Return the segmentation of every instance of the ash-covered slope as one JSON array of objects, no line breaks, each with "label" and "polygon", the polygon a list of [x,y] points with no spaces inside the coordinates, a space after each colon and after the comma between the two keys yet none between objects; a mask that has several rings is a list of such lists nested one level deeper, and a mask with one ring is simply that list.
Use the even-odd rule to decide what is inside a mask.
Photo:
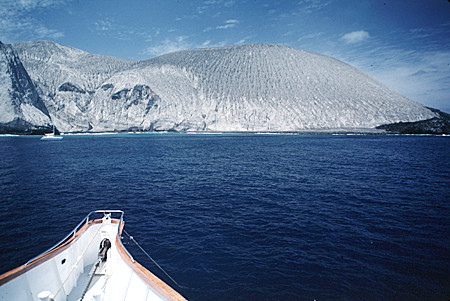
[{"label": "ash-covered slope", "polygon": [[[184,129],[228,131],[292,131],[310,129],[369,128],[388,123],[429,119],[435,116],[432,112],[423,106],[400,95],[356,69],[333,58],[283,46],[271,45],[244,45],[238,46],[182,51],[165,55],[140,63],[140,73],[149,78],[150,87],[161,97],[162,102],[154,116],[164,116],[164,120],[172,120],[174,127]],[[180,81],[168,86],[159,82],[158,78],[164,79],[168,72],[179,78]]]},{"label": "ash-covered slope", "polygon": [[89,105],[95,92],[103,82],[114,74],[130,67],[134,62],[128,60],[92,54],[76,49],[47,41],[38,41],[13,44],[12,45],[29,74],[46,106],[55,126],[62,131],[86,131],[90,129],[90,123]]},{"label": "ash-covered slope", "polygon": [[35,132],[44,131],[50,128],[51,122],[46,107],[40,98],[27,72],[23,66],[19,58],[11,46],[0,43],[0,133],[6,133],[27,132],[31,133]]},{"label": "ash-covered slope", "polygon": [[352,67],[332,58],[283,46],[269,45],[249,45],[181,51],[168,54],[146,61],[136,62],[90,54],[83,51],[50,42],[30,42],[12,45],[28,73],[54,124],[62,132],[87,131],[169,130],[188,131],[295,131],[304,130],[372,128],[384,124],[419,121],[435,117],[435,113],[419,104],[407,99]]}]

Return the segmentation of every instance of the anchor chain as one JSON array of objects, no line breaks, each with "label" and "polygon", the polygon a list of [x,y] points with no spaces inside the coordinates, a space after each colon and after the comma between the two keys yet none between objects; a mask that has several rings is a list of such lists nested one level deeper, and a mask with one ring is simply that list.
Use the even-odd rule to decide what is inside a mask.
[{"label": "anchor chain", "polygon": [[80,301],[83,301],[84,297],[88,290],[98,267],[99,267],[101,262],[105,262],[107,259],[107,253],[111,246],[111,243],[109,239],[105,238],[101,241],[99,248],[98,257],[98,258],[93,271],[89,278],[88,282],[86,286],[80,299]]}]

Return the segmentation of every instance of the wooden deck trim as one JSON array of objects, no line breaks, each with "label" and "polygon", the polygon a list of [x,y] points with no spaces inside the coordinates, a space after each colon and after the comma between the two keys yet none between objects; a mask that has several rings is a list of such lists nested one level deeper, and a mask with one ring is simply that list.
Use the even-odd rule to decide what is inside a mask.
[{"label": "wooden deck trim", "polygon": [[[85,224],[77,231],[75,235],[70,238],[65,242],[59,246],[52,250],[42,255],[31,262],[27,265],[22,265],[1,275],[0,276],[0,286],[16,278],[39,265],[45,262],[59,254],[68,248],[72,242],[76,240],[87,228],[94,224],[102,223],[102,219],[94,219],[96,220],[91,220],[86,224]],[[112,223],[118,223],[121,221],[118,219],[111,219]]]},{"label": "wooden deck trim", "polygon": [[[137,261],[133,262],[127,252],[119,241],[120,237],[116,236],[116,246],[121,257],[134,272],[145,282],[153,289],[164,298],[168,300],[179,301],[187,301],[184,297],[159,278],[149,271],[144,267],[140,264]],[[124,221],[120,226],[119,232],[121,235],[124,225]]]}]

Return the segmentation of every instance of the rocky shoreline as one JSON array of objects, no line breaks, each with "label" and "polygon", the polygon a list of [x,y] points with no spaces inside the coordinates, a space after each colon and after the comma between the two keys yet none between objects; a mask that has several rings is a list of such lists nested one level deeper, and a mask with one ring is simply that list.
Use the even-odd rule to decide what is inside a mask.
[{"label": "rocky shoreline", "polygon": [[384,130],[389,133],[408,134],[433,134],[435,135],[450,134],[450,114],[448,114],[439,110],[431,108],[427,108],[439,115],[433,118],[421,121],[413,122],[402,122],[390,124],[382,125],[375,128],[379,129]]}]

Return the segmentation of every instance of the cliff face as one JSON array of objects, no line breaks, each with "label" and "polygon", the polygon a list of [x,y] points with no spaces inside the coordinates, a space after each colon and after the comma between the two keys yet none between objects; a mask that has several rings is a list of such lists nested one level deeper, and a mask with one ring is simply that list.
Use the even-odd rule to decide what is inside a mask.
[{"label": "cliff face", "polygon": [[[35,108],[51,119],[58,129],[64,132],[85,131],[171,130],[186,131],[287,131],[332,129],[373,128],[383,124],[418,121],[433,118],[437,114],[423,106],[400,95],[356,69],[332,58],[283,46],[271,45],[249,45],[181,51],[161,56],[147,61],[135,62],[92,54],[50,42],[31,42],[2,46],[18,53],[16,57],[23,62],[22,70],[27,73],[30,84],[35,86],[36,103]],[[7,86],[9,82],[1,80],[1,89]],[[8,118],[1,117],[1,123]],[[18,100],[19,106],[25,101]]]},{"label": "cliff face", "polygon": [[0,133],[29,132],[29,133],[45,131],[50,128],[51,123],[47,109],[40,97],[33,83],[19,58],[13,48],[9,45],[5,45],[0,42]]},{"label": "cliff face", "polygon": [[25,68],[29,73],[32,80],[39,89],[39,93],[46,105],[53,123],[60,131],[69,132],[87,131],[91,129],[90,123],[91,117],[89,112],[91,108],[90,103],[96,91],[104,81],[116,73],[129,68],[134,62],[115,58],[91,54],[77,49],[46,41],[13,44],[12,46],[17,52],[22,61]]}]

